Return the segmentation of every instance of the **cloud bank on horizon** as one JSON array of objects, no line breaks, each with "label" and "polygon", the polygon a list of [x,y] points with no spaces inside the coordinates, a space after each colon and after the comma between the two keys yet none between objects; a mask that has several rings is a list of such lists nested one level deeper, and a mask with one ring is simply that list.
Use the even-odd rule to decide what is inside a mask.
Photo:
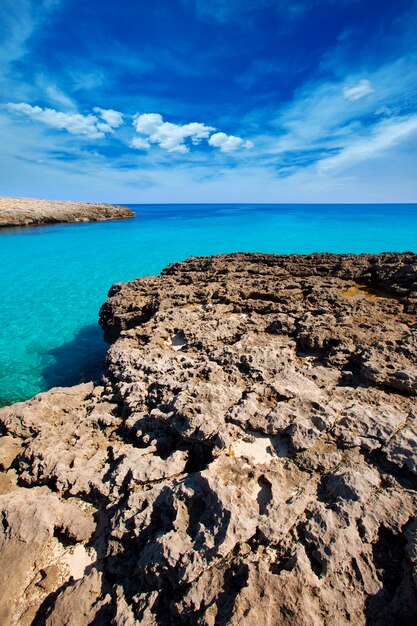
[{"label": "cloud bank on horizon", "polygon": [[417,0],[398,0],[394,2],[347,0],[300,0],[290,6],[282,0],[160,0],[156,4],[130,0],[118,7],[95,0],[82,4],[72,0],[3,0],[0,9],[0,84],[1,171],[0,194],[132,202],[374,202],[417,201],[417,4]]}]

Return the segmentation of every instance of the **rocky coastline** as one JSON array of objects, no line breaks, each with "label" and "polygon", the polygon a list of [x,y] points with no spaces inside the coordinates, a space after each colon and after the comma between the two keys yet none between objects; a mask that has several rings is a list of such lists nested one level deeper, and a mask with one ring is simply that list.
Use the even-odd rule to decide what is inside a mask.
[{"label": "rocky coastline", "polygon": [[110,204],[66,201],[54,201],[42,199],[24,198],[0,197],[0,227],[31,226],[59,223],[104,221],[105,220],[133,218],[135,213],[129,208]]},{"label": "rocky coastline", "polygon": [[280,256],[260,254],[239,254],[193,259],[168,266],[160,275],[113,286],[99,318],[110,346],[101,383],[53,389],[26,402],[0,409],[0,548],[1,624],[91,625],[226,625],[307,626],[413,624],[417,613],[417,254],[405,254]]}]

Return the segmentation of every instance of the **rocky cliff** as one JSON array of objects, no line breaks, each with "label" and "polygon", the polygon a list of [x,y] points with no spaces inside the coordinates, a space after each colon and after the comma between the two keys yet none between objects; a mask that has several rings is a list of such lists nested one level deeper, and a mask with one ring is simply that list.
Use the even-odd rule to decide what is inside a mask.
[{"label": "rocky cliff", "polygon": [[107,204],[58,201],[40,199],[1,197],[0,202],[0,227],[23,226],[32,226],[53,223],[99,221],[134,217],[134,212],[129,208]]},{"label": "rocky cliff", "polygon": [[309,256],[235,255],[193,259],[167,267],[160,277],[144,278],[113,287],[101,313],[101,323],[111,344],[101,385],[86,384],[67,389],[54,389],[31,400],[2,409],[0,529],[1,624],[83,625],[87,624],[148,625],[277,625],[306,626],[414,624],[417,611],[417,432],[416,409],[417,379],[417,255],[409,253],[354,257],[322,254]]}]

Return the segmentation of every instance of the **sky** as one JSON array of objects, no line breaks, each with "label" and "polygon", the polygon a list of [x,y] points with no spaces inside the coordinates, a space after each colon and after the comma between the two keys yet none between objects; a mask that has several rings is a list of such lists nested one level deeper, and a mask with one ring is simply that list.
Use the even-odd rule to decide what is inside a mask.
[{"label": "sky", "polygon": [[417,0],[81,0],[0,0],[0,195],[125,203],[210,203],[214,202],[319,203],[417,202]]}]

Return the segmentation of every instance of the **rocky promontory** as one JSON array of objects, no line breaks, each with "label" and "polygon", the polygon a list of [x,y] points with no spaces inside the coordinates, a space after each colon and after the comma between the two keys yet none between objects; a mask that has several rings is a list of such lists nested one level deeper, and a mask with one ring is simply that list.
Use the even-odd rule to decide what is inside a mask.
[{"label": "rocky promontory", "polygon": [[0,197],[0,227],[25,226],[32,226],[56,223],[100,221],[135,217],[134,213],[130,208],[108,204],[65,201],[54,201],[42,199]]},{"label": "rocky promontory", "polygon": [[110,346],[101,383],[54,389],[0,411],[1,437],[0,450],[0,548],[1,624],[93,625],[266,625],[308,626],[414,624],[417,613],[417,319],[417,254],[406,254],[285,256],[242,254],[192,259],[168,266],[161,275],[114,286],[101,310],[101,322]]}]

